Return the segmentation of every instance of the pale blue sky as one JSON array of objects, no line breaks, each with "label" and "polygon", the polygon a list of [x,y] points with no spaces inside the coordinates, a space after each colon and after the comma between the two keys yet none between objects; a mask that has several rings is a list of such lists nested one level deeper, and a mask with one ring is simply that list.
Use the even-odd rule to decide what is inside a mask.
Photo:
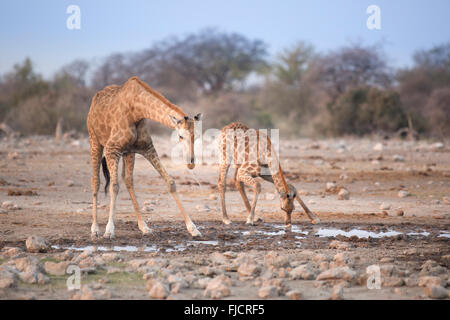
[{"label": "pale blue sky", "polygon": [[[383,43],[390,64],[394,66],[405,66],[411,63],[411,57],[414,51],[450,41],[450,0],[369,0],[317,0],[313,1],[287,0],[167,0],[163,1],[149,0],[13,0],[1,0],[0,5],[0,75],[9,70],[13,65],[28,56],[32,58],[38,71],[49,77],[61,66],[77,58],[84,58],[94,62],[113,52],[129,52],[146,48],[156,41],[175,35],[184,35],[209,27],[216,27],[221,31],[238,32],[252,39],[257,38],[266,42],[272,55],[281,49],[292,45],[299,40],[309,41],[320,51],[325,52],[358,40],[366,44]],[[366,27],[366,8],[373,3],[381,8],[381,30],[370,31]],[[81,30],[67,30],[66,25],[66,9],[71,3],[81,7]]]}]

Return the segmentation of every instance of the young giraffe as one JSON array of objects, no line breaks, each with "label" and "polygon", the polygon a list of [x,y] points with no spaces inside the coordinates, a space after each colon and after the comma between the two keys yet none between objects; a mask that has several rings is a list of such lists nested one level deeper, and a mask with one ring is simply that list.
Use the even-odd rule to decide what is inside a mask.
[{"label": "young giraffe", "polygon": [[[261,190],[260,184],[255,178],[260,177],[267,181],[273,183],[280,197],[280,206],[282,210],[286,212],[285,224],[288,229],[291,225],[291,214],[294,208],[294,200],[296,199],[303,208],[313,224],[320,223],[319,218],[314,215],[299,197],[294,186],[286,183],[283,172],[269,138],[264,134],[249,128],[243,124],[235,122],[224,127],[221,131],[218,142],[219,146],[220,164],[220,174],[218,184],[218,189],[220,193],[222,209],[222,219],[225,224],[232,223],[227,214],[225,202],[226,178],[230,164],[233,162],[236,169],[235,172],[234,182],[242,198],[248,213],[248,217],[246,223],[252,225],[256,222],[255,215],[255,209],[258,196]],[[244,184],[253,188],[254,197],[251,206],[244,189]],[[268,173],[263,171],[268,169]]]},{"label": "young giraffe", "polygon": [[[162,165],[155,149],[149,132],[145,124],[145,119],[151,119],[159,122],[166,126],[176,130],[184,148],[188,168],[193,169],[195,165],[194,150],[194,124],[201,119],[201,113],[191,119],[178,107],[173,104],[136,77],[132,77],[121,86],[111,85],[96,93],[92,100],[87,120],[87,126],[89,135],[93,175],[91,180],[93,196],[93,220],[91,230],[91,236],[96,239],[100,233],[97,221],[97,197],[99,186],[99,170],[101,161],[107,181],[109,176],[108,170],[111,174],[110,197],[110,208],[109,217],[104,237],[114,239],[114,217],[116,200],[119,189],[118,180],[118,166],[121,155],[124,163],[122,175],[131,198],[137,216],[138,226],[143,234],[151,234],[151,230],[142,219],[134,191],[133,180],[133,173],[135,153],[143,155],[155,168],[167,184],[168,188],[184,218],[188,230],[192,236],[200,236],[200,233],[185,211],[177,195],[175,181],[171,178]],[[102,162],[102,154],[104,150],[104,158]]]}]

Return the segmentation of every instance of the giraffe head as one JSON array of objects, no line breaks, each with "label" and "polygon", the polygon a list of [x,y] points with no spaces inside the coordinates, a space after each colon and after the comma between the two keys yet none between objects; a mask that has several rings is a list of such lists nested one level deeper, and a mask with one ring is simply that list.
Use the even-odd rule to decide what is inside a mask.
[{"label": "giraffe head", "polygon": [[281,192],[280,195],[280,206],[282,210],[286,212],[286,214],[290,216],[295,207],[294,202],[297,196],[297,192],[296,188],[292,185],[291,184],[287,184],[289,191],[287,192]]},{"label": "giraffe head", "polygon": [[179,141],[183,146],[183,153],[186,160],[186,164],[189,169],[193,169],[195,166],[195,162],[194,145],[196,132],[196,128],[198,123],[202,118],[202,114],[200,113],[193,117],[193,119],[185,115],[183,118],[178,118],[172,115],[168,115],[173,124],[174,128],[177,132]]}]

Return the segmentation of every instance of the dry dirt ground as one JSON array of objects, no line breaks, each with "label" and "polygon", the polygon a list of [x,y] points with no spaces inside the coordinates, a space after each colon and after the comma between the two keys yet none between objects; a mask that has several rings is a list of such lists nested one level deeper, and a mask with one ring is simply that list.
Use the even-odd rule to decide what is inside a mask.
[{"label": "dry dirt ground", "polygon": [[[135,188],[144,218],[155,233],[145,237],[140,234],[126,187],[121,183],[115,221],[116,239],[90,241],[91,213],[90,164],[88,139],[68,139],[58,142],[46,137],[25,138],[3,138],[0,142],[0,201],[3,205],[0,214],[0,299],[64,299],[75,298],[147,299],[154,298],[183,299],[296,299],[409,299],[448,298],[450,255],[450,144],[421,141],[346,139],[312,141],[307,139],[283,141],[280,146],[281,164],[290,183],[294,184],[305,202],[321,219],[321,224],[312,225],[298,204],[292,216],[293,227],[291,232],[283,230],[284,217],[273,185],[262,181],[262,191],[257,207],[257,214],[264,220],[253,227],[245,224],[246,215],[244,206],[238,192],[232,186],[232,168],[228,176],[227,206],[233,225],[222,225],[217,192],[218,166],[209,164],[198,164],[193,172],[170,162],[169,138],[155,137],[154,143],[168,172],[175,178],[180,197],[187,211],[202,233],[202,237],[193,239],[186,230],[182,218],[163,181],[147,161],[137,155],[134,178]],[[65,268],[71,264],[81,267],[81,290],[67,290]],[[42,253],[28,253],[24,242],[32,234],[47,239],[49,247]],[[107,221],[109,197],[99,196],[99,223],[103,233]],[[338,191],[343,187],[351,193],[349,200],[338,200]],[[327,182],[335,182],[333,190],[326,190]],[[375,273],[367,273],[367,267],[375,264]],[[406,197],[399,197],[400,190],[408,191]],[[40,276],[24,276],[27,270]]]}]

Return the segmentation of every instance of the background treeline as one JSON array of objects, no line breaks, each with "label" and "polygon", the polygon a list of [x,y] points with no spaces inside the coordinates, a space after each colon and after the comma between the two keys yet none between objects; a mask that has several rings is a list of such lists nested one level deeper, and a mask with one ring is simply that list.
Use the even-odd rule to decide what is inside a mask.
[{"label": "background treeline", "polygon": [[[249,39],[242,35],[209,29],[180,38],[169,38],[139,52],[113,54],[94,64],[84,60],[77,60],[63,67],[50,79],[45,79],[33,69],[32,61],[28,59],[14,66],[12,70],[0,76],[0,121],[23,134],[54,134],[58,120],[63,120],[64,130],[86,131],[85,121],[93,94],[107,85],[122,83],[135,74],[189,113],[204,111],[204,128],[220,128],[229,122],[238,120],[255,127],[279,128],[282,135],[313,136],[326,136],[380,134],[391,134],[409,126],[423,136],[445,137],[450,135],[450,43],[414,53],[412,68],[398,70],[389,66],[380,47],[353,44],[325,53],[317,52],[311,44],[299,42],[272,57],[268,56],[267,45],[262,41]],[[153,125],[155,130],[163,130],[159,125]]]}]

